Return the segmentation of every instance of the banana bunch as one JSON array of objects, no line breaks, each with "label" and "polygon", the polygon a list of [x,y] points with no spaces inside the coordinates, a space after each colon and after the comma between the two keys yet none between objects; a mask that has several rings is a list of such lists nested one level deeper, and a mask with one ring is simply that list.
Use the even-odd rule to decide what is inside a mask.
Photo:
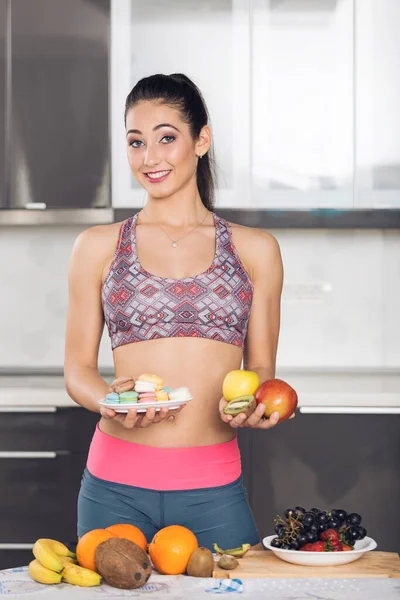
[{"label": "banana bunch", "polygon": [[84,587],[100,585],[101,580],[101,576],[94,571],[78,566],[76,558],[76,554],[72,552],[62,543],[56,540],[41,538],[35,542],[32,550],[35,557],[30,563],[28,568],[31,578],[39,583],[48,584],[59,584],[63,580],[68,583]]}]

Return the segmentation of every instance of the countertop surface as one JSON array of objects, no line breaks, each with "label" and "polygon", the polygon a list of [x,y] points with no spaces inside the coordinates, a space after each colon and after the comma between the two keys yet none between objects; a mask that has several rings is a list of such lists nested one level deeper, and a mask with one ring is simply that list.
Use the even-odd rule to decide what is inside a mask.
[{"label": "countertop surface", "polygon": [[[158,600],[199,600],[213,597],[215,593],[214,589],[221,585],[222,579],[202,579],[183,576],[164,576],[153,573],[147,584],[138,590],[120,590],[104,585],[92,588],[82,588],[64,584],[49,586],[37,583],[31,580],[25,567],[0,572],[0,595],[15,600],[47,600],[93,600],[134,597],[156,598]],[[264,600],[269,598],[275,600],[400,600],[400,579],[394,579],[285,579],[247,579],[242,581],[243,587],[242,592],[227,592],[222,597],[241,598],[245,600]],[[221,597],[217,592],[216,597]]]},{"label": "countertop surface", "polygon": [[[288,370],[282,369],[277,371],[277,377],[284,379],[294,387],[298,394],[300,411],[305,412],[345,412],[400,413],[400,371],[392,369],[382,370],[351,369],[347,370],[331,369],[322,370],[304,369]],[[0,406],[3,410],[8,407],[40,406],[53,407],[76,406],[66,393],[61,372],[18,372],[8,373],[0,374]],[[102,374],[109,383],[114,375],[109,371]]]}]

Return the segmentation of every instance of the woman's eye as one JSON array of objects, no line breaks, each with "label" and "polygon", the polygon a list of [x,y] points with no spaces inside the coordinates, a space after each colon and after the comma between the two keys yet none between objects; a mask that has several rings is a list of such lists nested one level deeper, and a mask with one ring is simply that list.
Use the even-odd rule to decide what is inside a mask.
[{"label": "woman's eye", "polygon": [[164,136],[161,141],[162,143],[166,143],[166,144],[170,143],[175,140],[175,137],[173,136]]},{"label": "woman's eye", "polygon": [[139,145],[143,143],[139,140],[134,140],[130,142],[129,141],[129,145],[134,148],[137,148],[141,146]]}]

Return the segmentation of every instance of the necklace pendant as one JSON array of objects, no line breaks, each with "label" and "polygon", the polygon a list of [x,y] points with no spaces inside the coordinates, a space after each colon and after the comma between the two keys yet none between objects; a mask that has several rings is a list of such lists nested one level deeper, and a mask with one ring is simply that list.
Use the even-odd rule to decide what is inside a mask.
[{"label": "necklace pendant", "polygon": [[175,242],[173,242],[172,245],[173,248],[176,248],[177,247],[177,243]]}]

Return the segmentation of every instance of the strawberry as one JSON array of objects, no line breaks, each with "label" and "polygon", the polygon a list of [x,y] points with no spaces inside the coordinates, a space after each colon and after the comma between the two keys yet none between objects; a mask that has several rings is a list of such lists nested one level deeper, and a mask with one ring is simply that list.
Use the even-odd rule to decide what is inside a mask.
[{"label": "strawberry", "polygon": [[337,531],[333,529],[328,529],[324,531],[320,534],[320,536],[321,540],[330,542],[331,543],[339,543],[339,535]]},{"label": "strawberry", "polygon": [[345,551],[350,551],[352,550],[351,546],[350,546],[347,544],[342,543],[341,546],[342,546],[342,550]]},{"label": "strawberry", "polygon": [[300,547],[300,551],[313,551],[313,547],[312,549],[313,544],[309,543],[306,544]]},{"label": "strawberry", "polygon": [[329,550],[333,552],[343,551],[342,545],[340,542],[334,543],[335,542],[330,542],[328,548],[329,546]]},{"label": "strawberry", "polygon": [[311,547],[310,551],[317,552],[324,552],[325,550],[325,545],[323,541],[319,541],[311,544],[312,548]]}]

